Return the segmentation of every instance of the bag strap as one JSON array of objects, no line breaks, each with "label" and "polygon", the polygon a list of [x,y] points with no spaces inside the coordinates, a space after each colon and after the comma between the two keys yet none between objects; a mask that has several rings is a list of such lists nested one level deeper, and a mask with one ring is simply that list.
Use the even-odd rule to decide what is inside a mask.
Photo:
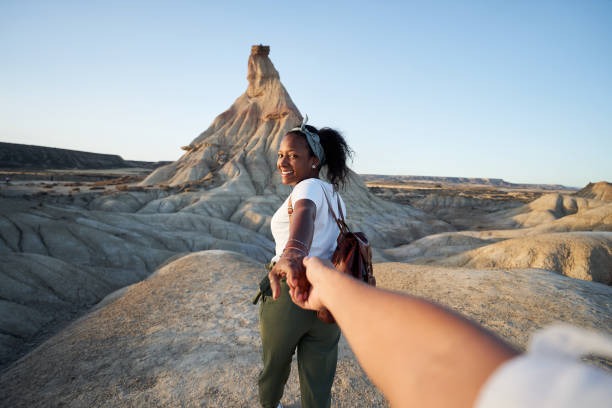
[{"label": "bag strap", "polygon": [[342,209],[339,194],[337,194],[337,200],[338,210],[340,215],[339,219],[334,211],[330,200],[324,187],[321,185],[322,189],[328,205],[329,210],[332,216],[336,222],[341,232],[345,233],[350,231],[345,221],[344,215]]},{"label": "bag strap", "polygon": [[[337,217],[330,200],[324,187],[321,185],[324,195],[328,205],[328,208],[332,216],[339,228],[342,233],[351,232],[346,223],[341,204],[339,194],[336,193],[337,201],[337,206],[340,216],[340,218]],[[293,212],[293,208],[291,195],[290,193],[289,197],[287,209],[288,214],[290,223],[291,223],[291,216]]]}]

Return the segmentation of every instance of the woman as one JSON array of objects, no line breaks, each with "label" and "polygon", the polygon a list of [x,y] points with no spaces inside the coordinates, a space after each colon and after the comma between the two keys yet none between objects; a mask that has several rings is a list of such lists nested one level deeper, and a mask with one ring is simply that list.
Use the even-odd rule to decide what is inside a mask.
[{"label": "woman", "polygon": [[[298,287],[306,292],[308,285],[302,261],[305,256],[310,255],[330,260],[335,248],[339,230],[329,211],[327,196],[334,207],[333,211],[338,213],[337,202],[345,210],[343,201],[337,199],[337,191],[345,182],[349,172],[346,162],[352,152],[341,135],[335,130],[328,128],[317,129],[305,124],[307,116],[301,126],[290,130],[282,139],[278,153],[277,166],[281,176],[282,183],[293,187],[290,195],[272,217],[271,228],[276,244],[276,252],[269,275],[271,292],[263,293],[260,309],[260,327],[263,349],[263,369],[259,377],[259,396],[261,405],[265,408],[279,406],[290,371],[292,356],[297,348],[302,407],[330,407],[331,389],[337,364],[337,344],[341,334],[337,324],[327,324],[318,319],[315,312],[298,307],[291,300],[288,289]],[[326,165],[328,183],[319,179],[320,169]]]}]

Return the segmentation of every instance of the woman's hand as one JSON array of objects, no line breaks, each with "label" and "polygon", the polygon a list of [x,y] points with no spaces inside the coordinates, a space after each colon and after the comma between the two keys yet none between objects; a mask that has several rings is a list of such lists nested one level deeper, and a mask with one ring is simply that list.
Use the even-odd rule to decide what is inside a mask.
[{"label": "woman's hand", "polygon": [[325,306],[321,296],[321,283],[327,274],[337,273],[330,261],[325,261],[315,257],[305,257],[303,260],[303,266],[305,267],[306,275],[309,284],[307,290],[303,290],[301,286],[290,289],[290,296],[295,304],[303,308],[313,310],[322,310]]},{"label": "woman's hand", "polygon": [[302,262],[304,255],[299,251],[287,249],[283,254],[279,260],[271,270],[268,275],[273,296],[273,299],[277,299],[280,295],[280,279],[285,277],[290,290],[297,290],[300,292],[308,292],[310,285],[306,277],[306,274],[304,266]]}]

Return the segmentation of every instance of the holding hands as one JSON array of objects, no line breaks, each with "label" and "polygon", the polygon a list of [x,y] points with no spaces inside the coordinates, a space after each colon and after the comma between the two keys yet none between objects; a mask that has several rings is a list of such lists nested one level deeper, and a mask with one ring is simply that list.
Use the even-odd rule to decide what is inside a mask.
[{"label": "holding hands", "polygon": [[283,256],[269,272],[269,277],[274,300],[278,298],[280,294],[280,279],[285,276],[289,289],[289,293],[293,302],[297,305],[305,309],[318,311],[326,308],[321,295],[322,288],[320,282],[325,279],[325,275],[330,275],[334,274],[341,275],[334,267],[330,261],[321,259],[316,257],[306,257],[295,254],[292,256]]},{"label": "holding hands", "polygon": [[316,257],[305,257],[302,262],[305,269],[305,277],[309,286],[301,285],[297,285],[289,291],[292,301],[297,305],[305,309],[316,310],[321,310],[325,308],[321,295],[321,287],[319,283],[325,274],[339,273],[334,268],[330,261],[323,260]]},{"label": "holding hands", "polygon": [[286,249],[279,260],[270,271],[268,275],[273,296],[273,299],[277,299],[280,295],[280,279],[285,277],[290,290],[290,292],[298,290],[298,293],[306,293],[309,291],[310,285],[306,277],[306,272],[302,261],[304,258],[304,254],[296,250],[288,250]]}]

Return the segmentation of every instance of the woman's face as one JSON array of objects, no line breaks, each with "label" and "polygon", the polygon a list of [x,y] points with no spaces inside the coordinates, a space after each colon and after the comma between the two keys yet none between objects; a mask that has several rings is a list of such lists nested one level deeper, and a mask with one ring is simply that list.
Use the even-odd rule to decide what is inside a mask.
[{"label": "woman's face", "polygon": [[292,134],[287,134],[282,139],[278,153],[277,166],[281,175],[282,183],[287,185],[294,186],[301,181],[308,178],[318,177],[318,159],[311,154],[304,136]]}]

